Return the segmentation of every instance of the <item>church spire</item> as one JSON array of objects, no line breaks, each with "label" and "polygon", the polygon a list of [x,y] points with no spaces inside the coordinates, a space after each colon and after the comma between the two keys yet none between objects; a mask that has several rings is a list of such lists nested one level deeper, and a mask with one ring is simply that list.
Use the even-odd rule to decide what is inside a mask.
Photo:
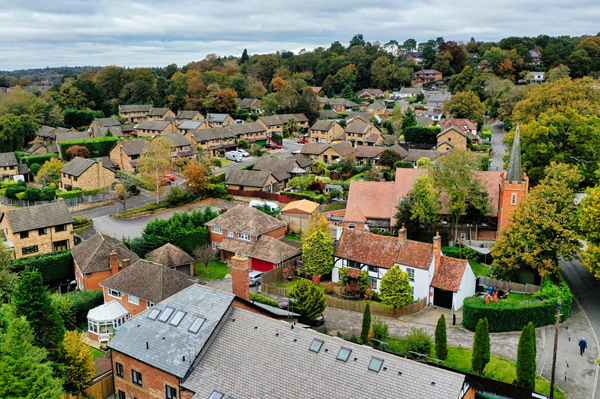
[{"label": "church spire", "polygon": [[519,124],[517,124],[514,138],[512,146],[508,169],[507,182],[512,183],[510,182],[522,183],[522,179],[523,171],[522,173],[521,152],[520,143]]}]

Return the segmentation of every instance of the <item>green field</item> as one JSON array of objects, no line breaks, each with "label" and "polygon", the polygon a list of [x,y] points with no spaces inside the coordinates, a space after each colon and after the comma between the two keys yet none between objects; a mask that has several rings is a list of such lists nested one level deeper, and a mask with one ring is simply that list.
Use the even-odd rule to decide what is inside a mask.
[{"label": "green field", "polygon": [[204,264],[200,262],[194,263],[194,277],[200,279],[223,279],[230,272],[228,265],[219,261],[214,260],[209,263],[209,272],[210,273],[206,274],[206,268]]}]

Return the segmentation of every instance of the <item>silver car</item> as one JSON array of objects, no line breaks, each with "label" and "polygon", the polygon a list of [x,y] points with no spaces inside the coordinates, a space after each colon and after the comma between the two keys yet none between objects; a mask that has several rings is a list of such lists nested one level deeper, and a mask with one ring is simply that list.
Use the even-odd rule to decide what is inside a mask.
[{"label": "silver car", "polygon": [[249,157],[250,154],[247,151],[243,149],[239,149],[235,151],[240,154],[244,157]]},{"label": "silver car", "polygon": [[260,284],[261,280],[261,275],[264,273],[260,271],[253,271],[249,273],[249,285],[251,286],[255,286]]}]

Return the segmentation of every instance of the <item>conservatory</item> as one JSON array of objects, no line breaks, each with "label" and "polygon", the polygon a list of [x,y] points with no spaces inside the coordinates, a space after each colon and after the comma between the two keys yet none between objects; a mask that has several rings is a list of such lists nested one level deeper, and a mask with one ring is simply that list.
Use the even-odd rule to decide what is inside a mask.
[{"label": "conservatory", "polygon": [[129,313],[117,300],[113,300],[90,310],[87,315],[88,323],[88,333],[91,338],[99,341],[100,343],[109,341],[111,335],[130,317]]}]

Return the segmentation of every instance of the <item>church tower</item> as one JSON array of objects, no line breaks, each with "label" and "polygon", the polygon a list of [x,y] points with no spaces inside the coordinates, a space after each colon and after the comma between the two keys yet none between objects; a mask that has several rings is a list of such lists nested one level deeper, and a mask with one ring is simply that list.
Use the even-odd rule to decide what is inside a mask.
[{"label": "church tower", "polygon": [[511,212],[517,207],[527,193],[529,186],[529,180],[526,174],[522,170],[520,141],[519,126],[517,124],[508,167],[508,172],[503,175],[500,190],[500,200],[498,218],[498,233],[508,225]]}]

